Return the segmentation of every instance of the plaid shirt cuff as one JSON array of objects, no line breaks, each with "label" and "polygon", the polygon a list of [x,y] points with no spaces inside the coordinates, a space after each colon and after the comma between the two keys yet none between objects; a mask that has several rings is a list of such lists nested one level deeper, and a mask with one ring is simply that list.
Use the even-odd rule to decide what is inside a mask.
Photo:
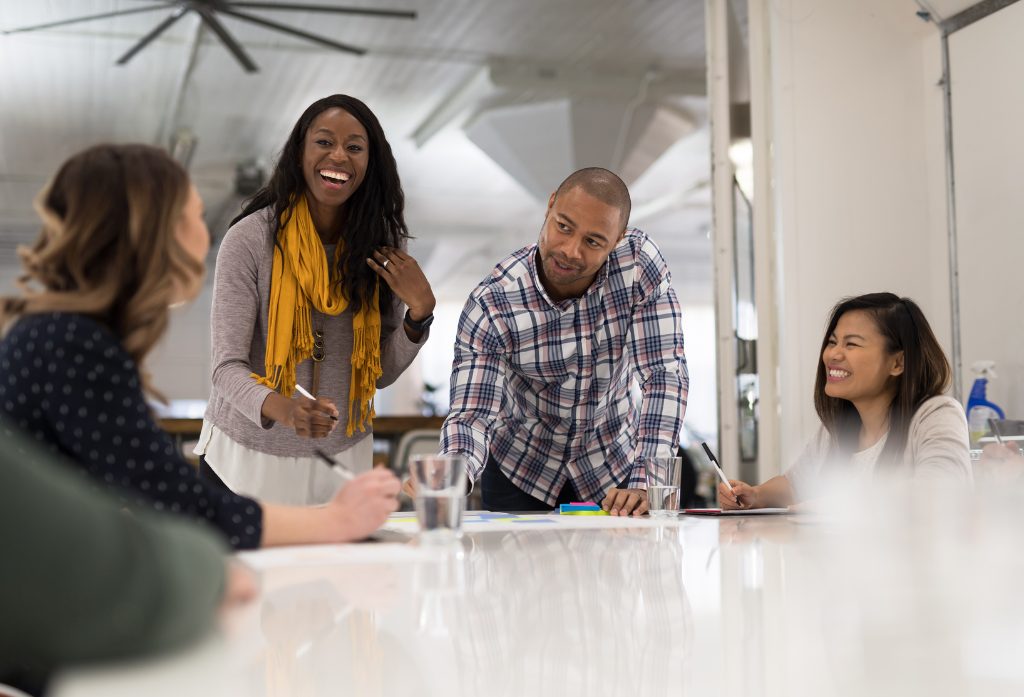
[{"label": "plaid shirt cuff", "polygon": [[627,482],[627,488],[634,489],[641,489],[646,490],[647,486],[646,475],[646,469],[643,463],[642,459],[637,459],[633,464]]},{"label": "plaid shirt cuff", "polygon": [[474,447],[475,443],[472,436],[456,431],[444,435],[441,452],[447,455],[455,455],[463,457],[465,461],[467,484],[467,495],[475,489],[475,480],[482,474],[483,466],[477,462],[478,458],[474,454]]}]

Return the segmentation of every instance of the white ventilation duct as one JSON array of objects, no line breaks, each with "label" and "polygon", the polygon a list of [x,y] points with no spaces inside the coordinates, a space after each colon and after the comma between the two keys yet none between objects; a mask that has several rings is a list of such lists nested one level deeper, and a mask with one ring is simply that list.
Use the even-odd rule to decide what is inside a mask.
[{"label": "white ventilation duct", "polygon": [[486,108],[477,114],[465,127],[466,136],[513,177],[530,193],[540,200],[545,200],[564,177],[578,169],[590,166],[604,167],[617,173],[630,185],[673,144],[693,131],[696,124],[680,110],[672,107],[647,103],[636,105],[625,99],[597,97],[566,97],[545,102],[509,105]]},{"label": "white ventilation duct", "polygon": [[676,104],[681,96],[705,95],[704,71],[649,70],[641,73],[599,74],[572,68],[500,64],[482,66],[446,96],[411,134],[417,145],[422,146],[438,132],[451,125],[462,126],[468,138],[539,200],[545,200],[564,177],[583,166],[602,166],[618,173],[630,185],[673,144],[696,130],[695,118]]}]

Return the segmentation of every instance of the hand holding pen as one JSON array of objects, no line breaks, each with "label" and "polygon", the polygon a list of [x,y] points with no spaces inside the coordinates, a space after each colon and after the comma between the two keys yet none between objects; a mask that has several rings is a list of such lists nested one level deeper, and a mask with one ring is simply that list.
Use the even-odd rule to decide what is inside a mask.
[{"label": "hand holding pen", "polygon": [[1003,460],[1019,458],[1021,451],[1017,443],[1012,441],[1007,441],[1003,439],[998,420],[989,418],[988,423],[989,427],[998,445],[987,444],[983,450],[983,458],[995,460]]},{"label": "hand holding pen", "polygon": [[288,419],[284,424],[295,429],[296,434],[303,437],[322,438],[330,434],[338,423],[338,410],[332,401],[328,399],[315,397],[300,385],[296,384],[296,392],[307,399],[292,399]]},{"label": "hand holding pen", "polygon": [[346,484],[340,488],[329,505],[323,509],[336,516],[335,524],[347,530],[357,530],[354,539],[362,539],[374,531],[386,521],[389,514],[399,508],[397,497],[401,485],[395,474],[385,467],[372,468],[366,472],[356,475],[327,453],[319,449],[314,449],[314,453],[337,474],[346,480]]},{"label": "hand holding pen", "polygon": [[717,497],[720,508],[727,510],[752,508],[756,507],[758,497],[756,489],[741,481],[727,479],[715,456],[706,443],[702,442],[701,444],[721,481],[717,488]]}]

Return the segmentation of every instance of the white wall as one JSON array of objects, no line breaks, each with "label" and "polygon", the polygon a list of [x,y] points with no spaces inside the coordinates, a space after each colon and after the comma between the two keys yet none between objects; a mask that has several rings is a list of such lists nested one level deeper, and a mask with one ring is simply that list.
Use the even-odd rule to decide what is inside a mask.
[{"label": "white wall", "polygon": [[1024,93],[1019,80],[1024,71],[1024,3],[1016,3],[949,36],[951,73],[952,115],[955,170],[963,381],[965,400],[974,377],[970,369],[972,362],[987,358],[997,361],[998,379],[990,383],[988,397],[1006,410],[1009,417],[1024,417],[1024,286],[1021,282],[1024,248],[1024,208],[1021,204],[1021,164],[1024,160]]},{"label": "white wall", "polygon": [[[212,294],[212,278],[208,278],[203,290],[193,303],[171,309],[168,330],[148,357],[144,368],[151,374],[154,385],[169,399],[208,399],[210,392],[211,366],[210,317]],[[208,274],[213,277],[213,259],[212,254],[207,260]]]},{"label": "white wall", "polygon": [[775,234],[778,241],[778,309],[781,463],[762,463],[762,477],[786,468],[818,426],[812,400],[817,354],[829,309],[842,296],[885,290],[912,297],[923,307],[945,349],[949,350],[949,303],[943,165],[940,51],[937,28],[916,18],[911,0],[772,0],[765,11],[770,43]]}]

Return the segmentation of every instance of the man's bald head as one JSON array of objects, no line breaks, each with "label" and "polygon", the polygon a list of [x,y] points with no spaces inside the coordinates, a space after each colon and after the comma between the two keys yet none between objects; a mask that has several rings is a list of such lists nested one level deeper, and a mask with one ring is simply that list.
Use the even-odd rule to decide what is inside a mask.
[{"label": "man's bald head", "polygon": [[591,167],[578,170],[570,175],[561,183],[556,191],[552,202],[564,193],[573,189],[579,188],[590,196],[610,206],[617,208],[621,214],[622,228],[628,223],[631,207],[631,202],[628,190],[623,181],[615,173],[603,168]]}]

